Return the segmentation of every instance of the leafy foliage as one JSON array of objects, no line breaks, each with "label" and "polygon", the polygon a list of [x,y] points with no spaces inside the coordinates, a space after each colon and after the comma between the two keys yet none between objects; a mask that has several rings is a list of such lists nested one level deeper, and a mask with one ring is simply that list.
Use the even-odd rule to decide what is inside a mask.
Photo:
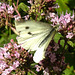
[{"label": "leafy foliage", "polygon": [[18,7],[19,12],[21,8],[24,12],[27,12],[29,10],[28,6],[21,2],[18,6]]},{"label": "leafy foliage", "polygon": [[63,12],[66,13],[66,11],[70,12],[70,8],[67,6],[63,0],[56,0],[56,1],[60,7],[60,8],[57,9],[57,11],[59,14]]},{"label": "leafy foliage", "polygon": [[62,75],[75,75],[73,66],[72,66],[68,68],[67,68],[64,70]]}]

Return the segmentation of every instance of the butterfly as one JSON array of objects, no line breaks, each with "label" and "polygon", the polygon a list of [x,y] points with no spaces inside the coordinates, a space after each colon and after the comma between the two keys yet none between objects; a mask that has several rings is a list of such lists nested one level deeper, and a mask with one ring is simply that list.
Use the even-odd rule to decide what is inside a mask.
[{"label": "butterfly", "polygon": [[42,22],[36,21],[32,20],[34,21],[29,20],[27,21],[15,21],[15,24],[16,30],[19,34],[18,38],[17,39],[19,45],[20,43],[22,47],[27,50],[34,51],[35,51],[33,58],[34,62],[39,63],[44,57],[45,59],[45,52],[50,42],[54,36],[56,32],[56,27],[52,27],[50,24]]}]

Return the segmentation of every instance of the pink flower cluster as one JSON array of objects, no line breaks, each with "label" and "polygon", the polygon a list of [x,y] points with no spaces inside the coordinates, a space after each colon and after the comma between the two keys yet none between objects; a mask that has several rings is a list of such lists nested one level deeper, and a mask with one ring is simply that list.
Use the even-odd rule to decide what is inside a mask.
[{"label": "pink flower cluster", "polygon": [[[14,15],[15,20],[18,21],[22,18],[21,17],[17,15]],[[23,17],[25,20],[25,21],[29,19],[29,15],[27,15]]]},{"label": "pink flower cluster", "polygon": [[37,65],[35,65],[36,70],[38,73],[41,69],[41,66]]},{"label": "pink flower cluster", "polygon": [[[13,62],[13,64],[11,67],[10,65],[8,69],[7,66],[4,67],[7,68],[6,70],[5,68],[4,72],[3,70],[1,75],[8,75],[11,71],[16,69],[19,65],[19,61],[17,61]],[[2,66],[3,66],[3,65],[2,64]]]},{"label": "pink flower cluster", "polygon": [[[4,3],[0,3],[0,13],[2,13],[4,12],[9,14],[13,14],[14,10],[12,6],[8,6],[10,5]],[[0,14],[2,15],[4,14]]]},{"label": "pink flower cluster", "polygon": [[13,7],[8,5],[9,4],[3,3],[0,2],[0,26],[3,27],[1,26],[6,26],[7,29],[8,24],[10,24],[11,17],[12,19],[14,15],[13,14],[14,12],[14,8]]},{"label": "pink flower cluster", "polygon": [[14,70],[18,67],[19,67],[20,64],[18,60],[20,56],[19,52],[18,51],[19,49],[17,48],[20,48],[20,45],[17,45],[16,42],[13,41],[13,39],[11,39],[11,43],[8,43],[8,44],[3,47],[5,48],[0,47],[0,74],[2,75],[6,75],[10,74],[12,70]]},{"label": "pink flower cluster", "polygon": [[60,18],[56,15],[54,13],[50,13],[49,16],[46,16],[46,19],[49,19],[47,18],[51,19],[52,24],[53,22],[52,26],[60,25],[59,26],[58,31],[66,35],[66,39],[67,38],[71,39],[74,35],[75,37],[75,24],[73,24],[74,20],[74,11],[72,17],[70,13],[68,15],[67,11],[65,15],[62,14],[60,17]]},{"label": "pink flower cluster", "polygon": [[[66,28],[68,23],[69,23],[69,22],[74,20],[74,14],[71,16],[70,12],[68,15],[67,11],[65,15],[62,14],[60,17],[60,18],[57,16],[53,16],[51,20],[52,23],[53,21],[53,25],[60,25],[59,29]],[[52,15],[51,14],[51,16],[52,16]]]}]

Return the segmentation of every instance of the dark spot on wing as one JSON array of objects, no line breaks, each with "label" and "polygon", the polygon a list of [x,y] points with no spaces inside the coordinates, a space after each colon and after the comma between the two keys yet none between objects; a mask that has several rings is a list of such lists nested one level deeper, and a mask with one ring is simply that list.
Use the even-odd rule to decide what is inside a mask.
[{"label": "dark spot on wing", "polygon": [[28,34],[32,35],[31,31],[30,33],[29,31]]},{"label": "dark spot on wing", "polygon": [[26,28],[25,26],[25,29],[29,29],[28,25]]}]

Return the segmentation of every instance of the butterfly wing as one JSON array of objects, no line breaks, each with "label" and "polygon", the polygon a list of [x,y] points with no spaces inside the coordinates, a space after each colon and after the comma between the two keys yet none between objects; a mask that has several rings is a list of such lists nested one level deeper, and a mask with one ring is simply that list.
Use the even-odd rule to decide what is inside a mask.
[{"label": "butterfly wing", "polygon": [[[33,60],[37,63],[41,62],[39,61],[43,59],[45,55],[45,51],[49,44],[56,32],[55,28],[53,28],[46,38],[45,38],[39,46],[41,47],[38,47],[38,48],[34,55]],[[39,56],[39,57],[38,58],[38,56]]]},{"label": "butterfly wing", "polygon": [[[37,50],[36,51],[34,55],[34,58],[33,58],[36,62],[35,58],[36,60],[36,57],[41,56],[40,59],[42,59],[45,51],[44,51],[47,47],[48,46],[50,41],[51,41],[53,36],[54,36],[55,32],[55,29],[54,28],[49,25],[51,24],[41,22],[31,21],[22,22],[20,21],[18,22],[17,20],[15,24],[16,28],[16,29],[19,33],[19,35],[17,39],[19,44],[23,44],[21,46],[27,50],[31,49],[29,50],[33,51]],[[39,59],[38,60],[39,62]]]}]

